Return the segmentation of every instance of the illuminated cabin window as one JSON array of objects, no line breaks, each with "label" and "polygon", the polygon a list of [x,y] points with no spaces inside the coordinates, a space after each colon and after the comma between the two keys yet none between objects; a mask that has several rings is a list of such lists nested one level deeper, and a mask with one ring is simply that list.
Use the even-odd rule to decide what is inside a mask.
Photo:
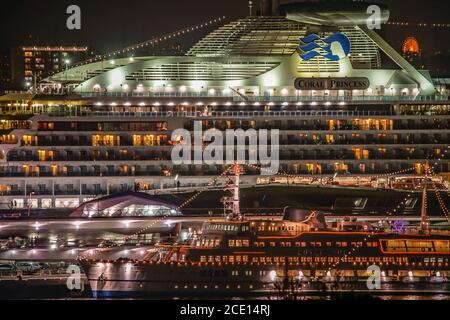
[{"label": "illuminated cabin window", "polygon": [[335,141],[334,136],[335,135],[329,134],[326,135],[326,140],[327,144],[334,144]]},{"label": "illuminated cabin window", "polygon": [[39,161],[46,161],[46,151],[44,150],[38,150],[38,155]]},{"label": "illuminated cabin window", "polygon": [[24,135],[22,139],[23,139],[23,144],[26,146],[31,146],[33,142],[33,137],[29,135]]},{"label": "illuminated cabin window", "polygon": [[139,135],[133,135],[133,146],[141,146],[142,142],[142,137]]}]

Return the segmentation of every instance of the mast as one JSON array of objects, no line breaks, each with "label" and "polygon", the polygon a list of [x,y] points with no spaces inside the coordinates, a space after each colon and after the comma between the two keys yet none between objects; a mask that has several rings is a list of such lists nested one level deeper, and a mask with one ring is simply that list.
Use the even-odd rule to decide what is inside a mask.
[{"label": "mast", "polygon": [[421,233],[426,234],[428,233],[427,212],[427,183],[428,181],[429,165],[427,161],[425,164],[425,178],[423,179],[422,188],[422,195],[421,216]]},{"label": "mast", "polygon": [[228,220],[235,220],[243,218],[240,212],[240,176],[243,172],[242,167],[235,162],[230,170],[230,171],[234,176],[234,181],[230,179],[223,190],[231,192],[231,196],[227,197],[223,197],[221,200],[224,205],[224,213]]}]

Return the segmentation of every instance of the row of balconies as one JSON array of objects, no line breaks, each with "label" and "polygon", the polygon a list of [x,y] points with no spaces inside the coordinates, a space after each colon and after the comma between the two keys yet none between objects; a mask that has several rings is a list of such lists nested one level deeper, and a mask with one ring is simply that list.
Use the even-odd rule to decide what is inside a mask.
[{"label": "row of balconies", "polygon": [[[94,145],[91,139],[84,139],[80,140],[74,139],[69,139],[61,140],[56,137],[53,139],[41,139],[37,142],[24,143],[24,141],[21,142],[21,146],[44,146],[42,147],[51,146],[84,146],[99,147],[108,146],[106,147],[119,146],[115,145],[106,144],[100,141]],[[138,146],[147,147],[170,146],[173,145],[168,142],[156,142],[149,145],[142,144]],[[135,147],[133,141],[123,141],[121,138],[120,146],[129,147]]]},{"label": "row of balconies", "polygon": [[[99,140],[94,143],[91,136],[67,136],[61,139],[61,136],[39,136],[37,140],[34,138],[26,142],[23,139],[20,146],[95,146],[93,147],[102,146],[147,147],[168,146],[173,146],[169,136],[165,136],[158,140],[150,141],[146,142],[141,140],[140,142],[134,141],[131,136],[120,136],[120,141],[118,144],[116,139],[110,143]],[[439,143],[442,137],[447,137],[450,141],[450,133],[445,134],[439,133],[413,133],[408,133],[396,134],[397,139],[392,138],[393,133],[385,133],[386,138],[374,139],[372,133],[369,134],[359,133],[359,135],[368,137],[368,141],[364,139],[359,139],[360,143],[364,144],[368,142],[374,145],[378,140],[380,144],[416,143],[417,144]],[[343,140],[342,144],[355,143],[355,139],[347,139],[347,133],[317,133],[312,133],[323,140],[326,135],[334,137],[336,141]],[[291,140],[294,139],[300,144],[305,144],[305,141],[312,141],[305,137],[296,138],[294,134],[285,132],[281,132],[280,137],[281,144],[292,144]],[[288,140],[284,139],[287,135]],[[301,136],[300,133],[296,135]],[[440,143],[447,143],[445,141]]]},{"label": "row of balconies", "polygon": [[[200,168],[178,167],[163,166],[150,168],[133,168],[130,165],[126,170],[117,168],[109,169],[99,166],[87,169],[73,168],[67,171],[59,171],[31,172],[18,171],[17,168],[13,171],[0,171],[0,177],[133,177],[144,176],[167,177],[179,174],[183,176],[215,176],[224,170],[224,166],[205,166]],[[281,163],[280,168],[285,172],[291,174],[333,174],[337,172],[342,172],[356,174],[381,174],[398,170],[409,169],[414,165],[423,163],[427,160],[422,159],[417,161],[405,160],[394,163],[389,163],[386,161],[373,162],[373,160],[358,160],[356,164],[338,160],[331,160],[327,163],[315,161],[304,164],[291,164]],[[436,172],[448,172],[448,166],[436,167]],[[259,175],[259,172],[255,170],[245,170],[247,175],[252,174]]]},{"label": "row of balconies", "polygon": [[[422,159],[430,157],[437,156],[436,149],[427,149],[421,148],[416,150],[388,149],[379,150],[377,149],[370,149],[359,148],[359,150],[330,148],[324,149],[307,149],[299,150],[296,148],[288,150],[284,148],[280,150],[279,155],[281,160],[312,160],[317,159],[332,160],[336,159],[359,160],[356,152],[367,152],[366,158],[374,160],[387,159]],[[127,155],[115,154],[101,154],[97,155],[89,153],[70,152],[70,155],[60,153],[51,157],[40,157],[36,154],[8,154],[7,161],[26,162],[44,162],[48,161],[59,162],[65,161],[67,162],[78,161],[82,162],[97,161],[172,161],[171,152],[161,151],[140,154],[140,153],[130,151]]]},{"label": "row of balconies", "polygon": [[[366,137],[368,139],[356,139],[336,138],[333,136],[332,140],[325,137],[320,137],[308,139],[309,138],[299,138],[289,137],[286,139],[280,139],[279,144],[281,146],[310,145],[328,145],[332,146],[345,145],[403,145],[401,144],[410,145],[443,144],[446,145],[450,144],[450,133],[447,139],[442,139],[441,136],[430,136],[418,138],[412,137],[395,139]],[[94,146],[86,143],[78,144],[75,142],[67,142],[65,143],[47,143],[39,144],[33,143],[26,145],[22,144],[21,146],[32,147],[91,147],[128,147],[127,150],[132,150],[136,148],[170,147],[174,145],[168,142],[151,145],[146,145],[120,144],[120,146],[104,145]]]},{"label": "row of balconies", "polygon": [[[247,124],[230,126],[212,125],[203,125],[202,129],[206,130],[215,128],[220,130],[233,129],[245,129],[243,130],[252,129],[259,130],[264,129],[269,130],[276,129],[281,130],[316,131],[382,131],[405,130],[409,130],[413,131],[418,130],[446,130],[450,129],[450,124],[396,124],[392,127],[374,126],[362,126],[349,124],[337,126],[331,126],[324,124],[291,125],[283,124],[278,125],[261,123],[255,125]],[[187,130],[194,131],[194,124],[187,124],[183,127]]]}]

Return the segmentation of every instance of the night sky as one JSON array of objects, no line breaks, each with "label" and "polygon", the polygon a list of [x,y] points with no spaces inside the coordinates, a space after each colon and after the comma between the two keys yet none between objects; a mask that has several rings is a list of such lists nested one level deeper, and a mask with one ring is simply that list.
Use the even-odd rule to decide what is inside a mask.
[{"label": "night sky", "polygon": [[[154,36],[199,23],[213,17],[226,15],[229,20],[248,15],[248,0],[163,0],[1,0],[0,37],[0,51],[14,46],[34,44],[47,45],[79,45],[88,46],[98,53],[103,53],[107,51],[146,40]],[[450,1],[446,0],[378,0],[391,5],[391,21],[450,23]],[[447,29],[385,26],[384,36],[398,51],[404,38],[411,35],[417,37],[425,54],[440,50],[450,50],[450,28]],[[69,31],[65,26],[67,17],[66,8],[71,4],[80,5],[82,12],[82,31]]]}]

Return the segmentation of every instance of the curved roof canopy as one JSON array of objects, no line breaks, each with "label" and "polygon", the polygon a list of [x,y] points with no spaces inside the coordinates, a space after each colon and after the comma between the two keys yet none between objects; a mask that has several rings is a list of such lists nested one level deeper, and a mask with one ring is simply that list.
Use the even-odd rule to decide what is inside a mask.
[{"label": "curved roof canopy", "polygon": [[180,211],[178,211],[176,205],[167,202],[150,195],[142,193],[129,192],[112,196],[108,196],[90,201],[83,204],[74,211],[71,215],[73,217],[117,217],[166,216],[170,216],[181,215]]}]

